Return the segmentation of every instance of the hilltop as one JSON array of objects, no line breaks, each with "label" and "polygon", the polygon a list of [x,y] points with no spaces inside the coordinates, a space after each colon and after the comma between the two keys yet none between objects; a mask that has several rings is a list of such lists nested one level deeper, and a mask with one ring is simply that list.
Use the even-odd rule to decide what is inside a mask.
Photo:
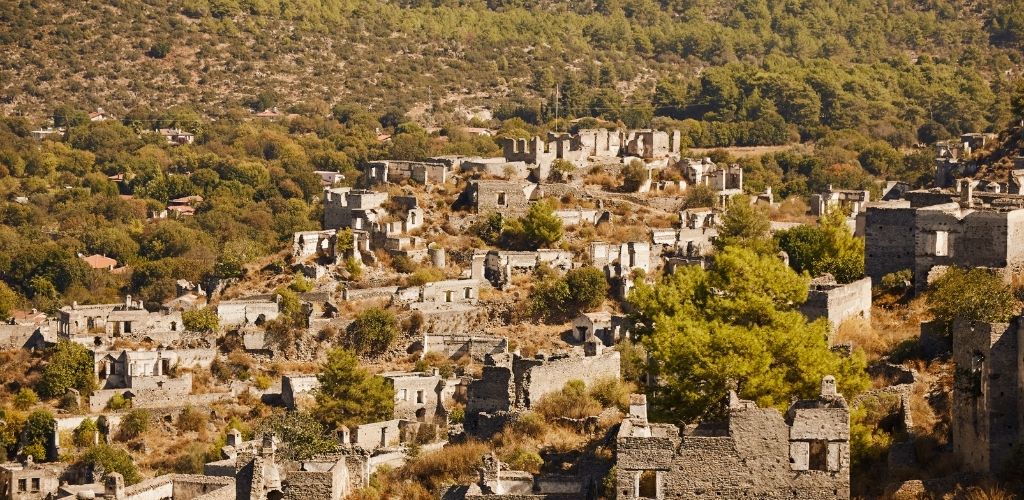
[{"label": "hilltop", "polygon": [[[911,132],[933,121],[951,134],[1000,128],[1008,118],[1006,88],[1022,62],[1018,48],[1023,37],[1013,5],[946,0],[791,4],[780,0],[695,2],[641,0],[588,2],[474,1],[401,2],[208,0],[95,2],[38,0],[0,5],[0,49],[5,55],[0,76],[0,111],[44,120],[61,104],[89,110],[100,106],[120,118],[136,110],[184,107],[211,116],[277,107],[284,111],[325,114],[336,102],[359,102],[378,112],[415,110],[424,124],[465,119],[468,110],[481,106],[500,117],[519,116],[532,123],[554,117],[554,95],[559,94],[560,116],[598,116],[632,126],[649,125],[652,115],[730,123],[750,122],[778,115],[802,138],[819,136],[826,129],[856,128],[898,146],[917,140]],[[785,143],[793,137],[737,138],[735,132],[705,126],[707,138],[695,147]]]}]

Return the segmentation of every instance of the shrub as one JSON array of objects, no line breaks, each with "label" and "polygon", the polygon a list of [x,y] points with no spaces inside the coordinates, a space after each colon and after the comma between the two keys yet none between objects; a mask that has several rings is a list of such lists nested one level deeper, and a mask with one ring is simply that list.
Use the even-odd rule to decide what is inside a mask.
[{"label": "shrub", "polygon": [[130,400],[124,397],[124,394],[118,393],[113,395],[107,403],[107,408],[114,411],[122,410],[130,407]]},{"label": "shrub", "polygon": [[881,286],[888,291],[896,292],[909,290],[912,286],[913,276],[911,269],[904,269],[896,272],[889,273],[883,276],[881,280]]},{"label": "shrub", "polygon": [[293,279],[289,287],[293,292],[302,293],[309,292],[313,287],[313,282],[297,272],[293,277]]},{"label": "shrub", "polygon": [[13,399],[13,404],[16,409],[24,411],[38,403],[38,396],[33,390],[27,387],[22,387],[16,394]]},{"label": "shrub", "polygon": [[177,423],[177,427],[180,431],[187,432],[198,432],[206,427],[207,421],[207,415],[191,406],[186,406],[179,414]]},{"label": "shrub", "polygon": [[436,491],[443,485],[455,483],[466,483],[475,479],[480,462],[481,456],[489,451],[487,445],[473,441],[447,446],[435,452],[421,454],[403,467],[403,475],[424,485],[429,489]]},{"label": "shrub", "polygon": [[205,308],[192,311],[186,311],[182,313],[183,326],[188,331],[203,333],[211,333],[219,330],[219,318],[214,308]]},{"label": "shrub", "polygon": [[540,473],[540,468],[543,464],[543,460],[536,451],[520,446],[516,446],[501,457],[503,461],[509,465],[514,470],[523,470],[535,474]]},{"label": "shrub", "polygon": [[588,394],[585,383],[580,380],[569,380],[561,390],[544,396],[534,406],[534,410],[549,420],[553,420],[559,417],[564,417],[577,419],[599,414],[602,410],[601,404]]},{"label": "shrub", "polygon": [[624,411],[628,410],[629,398],[633,388],[616,377],[607,377],[594,382],[590,388],[590,396],[600,403],[603,407],[607,408],[614,407]]},{"label": "shrub", "polygon": [[544,418],[540,413],[534,411],[531,411],[520,414],[513,422],[510,429],[515,435],[527,436],[536,439],[540,439],[548,431],[548,425]]},{"label": "shrub", "polygon": [[927,304],[931,313],[939,320],[949,322],[959,318],[971,321],[996,322],[1004,322],[1020,310],[1020,305],[1014,296],[1009,286],[991,271],[980,268],[966,270],[954,267],[950,269],[936,281],[927,299]]},{"label": "shrub", "polygon": [[134,409],[122,418],[119,430],[121,439],[127,441],[137,437],[149,429],[152,417],[151,413],[145,409]]},{"label": "shrub", "polygon": [[21,432],[21,439],[25,446],[24,451],[25,455],[30,455],[37,461],[44,461],[47,457],[47,445],[52,435],[55,423],[55,419],[49,411],[43,410],[35,410],[26,419]]},{"label": "shrub", "polygon": [[147,55],[153,58],[162,59],[166,57],[169,53],[171,49],[170,43],[166,41],[161,41],[151,46],[148,52],[147,50]]},{"label": "shrub", "polygon": [[73,432],[73,439],[76,446],[83,448],[91,446],[95,444],[99,430],[95,421],[90,418],[85,418]]},{"label": "shrub", "polygon": [[554,205],[546,200],[532,205],[527,213],[521,220],[524,240],[528,248],[534,249],[549,247],[562,238],[563,233],[562,220],[554,215]]},{"label": "shrub", "polygon": [[129,453],[123,449],[101,444],[90,448],[80,458],[79,463],[83,465],[95,466],[100,465],[106,473],[116,472],[122,475],[127,486],[140,482],[142,478],[137,469],[134,461]]},{"label": "shrub", "polygon": [[358,315],[354,321],[347,327],[347,334],[344,340],[345,346],[360,354],[367,354],[378,355],[388,350],[397,336],[398,326],[397,321],[393,313],[388,310],[379,308],[370,308]]},{"label": "shrub", "polygon": [[622,169],[624,180],[623,188],[627,191],[634,192],[638,190],[648,178],[648,170],[641,160],[634,159]]}]

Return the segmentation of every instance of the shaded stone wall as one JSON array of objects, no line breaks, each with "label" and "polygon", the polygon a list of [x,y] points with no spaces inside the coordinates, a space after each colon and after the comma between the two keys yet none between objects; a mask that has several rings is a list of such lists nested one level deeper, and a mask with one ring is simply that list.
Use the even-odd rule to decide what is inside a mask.
[{"label": "shaded stone wall", "polygon": [[1015,318],[1012,323],[970,323],[958,320],[953,327],[953,360],[955,364],[953,389],[952,430],[954,452],[969,471],[1001,473],[1007,462],[1013,455],[1016,446],[1021,440],[1020,406],[1022,401],[1019,349],[1021,335],[1020,318]]}]

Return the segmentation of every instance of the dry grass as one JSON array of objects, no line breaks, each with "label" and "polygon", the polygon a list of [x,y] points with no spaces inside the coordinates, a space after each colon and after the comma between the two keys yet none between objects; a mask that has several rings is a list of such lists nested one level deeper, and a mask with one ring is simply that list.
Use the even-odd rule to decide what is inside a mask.
[{"label": "dry grass", "polygon": [[401,470],[401,477],[414,480],[431,490],[437,491],[446,484],[458,483],[462,484],[476,480],[476,469],[480,465],[481,457],[490,451],[486,444],[474,441],[447,446],[440,450],[423,454],[409,461]]},{"label": "dry grass", "polygon": [[872,307],[870,324],[863,320],[851,320],[841,324],[835,335],[835,343],[852,342],[855,348],[863,349],[869,360],[875,360],[888,354],[901,343],[909,339],[918,338],[920,331],[920,323],[931,319],[922,298],[917,298],[904,305],[898,305],[891,308]]}]

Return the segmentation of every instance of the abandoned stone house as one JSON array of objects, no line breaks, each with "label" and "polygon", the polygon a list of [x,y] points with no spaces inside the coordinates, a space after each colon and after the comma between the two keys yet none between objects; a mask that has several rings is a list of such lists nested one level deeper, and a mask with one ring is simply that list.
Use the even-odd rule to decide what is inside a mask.
[{"label": "abandoned stone house", "polygon": [[844,322],[852,318],[860,318],[870,321],[871,301],[872,297],[871,278],[867,277],[847,284],[839,284],[832,275],[827,274],[817,277],[811,281],[807,300],[800,307],[800,311],[810,320],[824,318],[828,320],[833,331],[837,330]]},{"label": "abandoned stone house", "polygon": [[603,342],[605,346],[612,347],[625,336],[624,318],[606,311],[583,312],[573,320],[571,333],[574,341],[582,343],[595,338]]},{"label": "abandoned stone house", "polygon": [[336,230],[330,229],[331,230],[297,232],[293,234],[292,257],[299,261],[312,258],[321,259],[337,260],[336,249],[337,241]]},{"label": "abandoned stone house", "polygon": [[235,326],[251,324],[259,326],[270,320],[276,319],[280,313],[279,304],[279,296],[275,295],[252,296],[240,299],[220,301],[217,306],[217,313],[221,326]]},{"label": "abandoned stone house", "polygon": [[867,204],[870,203],[870,192],[865,190],[852,190],[834,189],[830,184],[823,193],[815,194],[811,195],[810,204],[810,214],[816,216],[821,216],[833,209],[838,208],[845,211],[851,217],[856,217],[859,213],[865,209]]},{"label": "abandoned stone house", "polygon": [[228,434],[227,445],[220,450],[224,459],[204,464],[204,477],[230,479],[233,486],[227,499],[266,500],[274,499],[289,500],[309,500],[316,499],[339,500],[367,484],[370,472],[367,455],[350,452],[318,455],[293,465],[287,464],[277,453],[277,437],[271,433],[265,434],[259,439],[251,441],[243,441],[239,432],[233,429]]},{"label": "abandoned stone house", "polygon": [[602,210],[576,208],[578,209],[566,209],[554,211],[554,215],[560,219],[564,227],[570,227],[582,225],[594,226],[600,223],[610,221],[611,217],[610,212]]},{"label": "abandoned stone house", "polygon": [[629,274],[634,270],[640,270],[646,273],[650,273],[653,267],[652,260],[651,244],[647,242],[635,241],[621,243],[617,244],[598,241],[594,241],[589,244],[589,255],[593,266],[605,270],[607,276],[611,278],[618,278]]},{"label": "abandoned stone house", "polygon": [[448,409],[445,405],[450,403],[455,395],[459,380],[455,378],[447,379],[441,376],[435,368],[432,372],[388,372],[380,374],[394,391],[394,418],[399,419],[443,424],[447,424]]},{"label": "abandoned stone house", "polygon": [[[865,271],[876,283],[886,274],[906,269],[913,271],[915,289],[921,290],[926,286],[933,268],[945,266],[976,267],[989,268],[1003,272],[1007,278],[1020,271],[1024,265],[1024,209],[1011,203],[1024,201],[1019,195],[998,195],[991,197],[979,197],[968,184],[962,191],[960,202],[916,207],[906,200],[878,203],[868,207],[865,218]],[[984,200],[991,200],[991,204],[981,205]]]},{"label": "abandoned stone house", "polygon": [[578,349],[549,356],[539,354],[533,358],[525,358],[516,353],[488,355],[485,359],[481,377],[468,385],[464,424],[467,434],[486,437],[500,430],[510,417],[519,412],[527,410],[545,395],[560,390],[571,380],[580,380],[589,385],[599,380],[611,377],[618,378],[620,373],[620,357],[617,351],[604,349],[600,342],[588,342],[583,350]]},{"label": "abandoned stone house", "polygon": [[88,400],[90,411],[101,411],[117,395],[122,395],[138,407],[171,407],[186,404],[192,392],[192,375],[190,371],[182,372],[178,370],[205,370],[210,368],[217,354],[214,349],[124,349],[120,350],[93,350],[94,372],[99,384]]},{"label": "abandoned stone house", "polygon": [[423,355],[431,353],[439,353],[447,359],[460,359],[466,356],[476,362],[483,362],[487,355],[508,353],[508,342],[507,338],[490,335],[470,335],[464,334],[442,335],[426,333],[423,339]]},{"label": "abandoned stone house", "polygon": [[526,471],[514,470],[504,463],[492,452],[481,456],[481,465],[478,469],[478,480],[467,487],[453,486],[441,496],[446,500],[470,499],[477,500],[517,500],[521,499],[542,500],[563,500],[595,497],[596,482],[594,477],[581,477],[577,474],[555,473],[544,473],[536,475]]},{"label": "abandoned stone house", "polygon": [[462,203],[480,213],[492,211],[499,211],[504,214],[518,214],[525,213],[533,199],[533,195],[538,185],[526,181],[473,179],[469,181],[461,196]]},{"label": "abandoned stone house", "polygon": [[29,324],[18,324],[12,321],[8,323],[0,323],[0,349],[24,349],[31,350],[42,349],[53,343],[56,343],[57,339],[51,329],[49,324],[45,323],[41,325]]},{"label": "abandoned stone house", "polygon": [[692,228],[685,227],[678,229],[651,229],[651,244],[662,246],[662,255],[694,257],[700,257],[708,254],[712,248],[713,241],[718,235],[717,229],[713,227]]},{"label": "abandoned stone house", "polygon": [[1024,342],[1024,323],[1019,315],[1007,323],[972,323],[962,320],[955,321],[952,328],[952,358],[955,365],[952,402],[952,437],[954,454],[969,472],[1000,474],[1020,472],[1007,467],[1017,463],[1014,458],[1019,456],[1019,448],[1024,442],[1024,427],[1020,420],[1020,410],[1024,404],[1024,384],[1020,375],[1024,372],[1024,359],[1020,347]]},{"label": "abandoned stone house", "polygon": [[[531,272],[539,266],[544,265],[562,271],[567,271],[573,267],[573,256],[570,251],[554,249],[540,249],[536,251],[488,251],[482,261],[483,275],[493,286],[501,288],[507,285],[516,273]],[[475,253],[472,274],[477,277],[478,260]]]},{"label": "abandoned stone house", "polygon": [[414,196],[397,196],[389,199],[388,193],[344,188],[324,189],[324,205],[323,226],[325,230],[348,228],[352,229],[354,248],[361,252],[368,252],[372,246],[392,250],[404,250],[414,245],[410,245],[411,239],[402,239],[401,235],[422,227],[425,221],[425,213]]},{"label": "abandoned stone house", "polygon": [[684,176],[690,185],[706,185],[721,196],[729,196],[742,193],[743,187],[743,172],[741,166],[733,165],[721,167],[716,164],[709,158],[697,159],[684,159],[682,168]]},{"label": "abandoned stone house", "polygon": [[130,294],[123,303],[114,304],[80,305],[76,302],[61,309],[58,315],[58,336],[87,345],[99,345],[107,342],[113,337],[121,337],[142,339],[147,337],[156,341],[169,342],[177,339],[184,328],[180,311],[167,311],[151,312],[145,309],[141,301],[133,301]]},{"label": "abandoned stone house", "polygon": [[440,162],[420,162],[396,160],[369,161],[364,170],[364,179],[370,185],[392,183],[397,183],[405,181],[412,181],[423,185],[442,184],[448,181],[450,172],[450,165]]},{"label": "abandoned stone house", "polygon": [[647,419],[646,398],[642,395],[631,396],[629,417],[622,422],[616,438],[615,460],[617,499],[715,498],[757,498],[850,499],[849,409],[845,399],[836,392],[834,377],[823,378],[821,394],[817,399],[796,401],[784,415],[774,408],[760,408],[750,401],[741,400],[732,392],[729,397],[727,421],[724,426],[703,424],[687,427],[682,433],[675,425],[650,423]]},{"label": "abandoned stone house", "polygon": [[59,480],[66,467],[58,463],[34,463],[30,454],[23,462],[11,462],[0,464],[0,500],[44,500],[53,497],[57,491],[60,484]]}]

